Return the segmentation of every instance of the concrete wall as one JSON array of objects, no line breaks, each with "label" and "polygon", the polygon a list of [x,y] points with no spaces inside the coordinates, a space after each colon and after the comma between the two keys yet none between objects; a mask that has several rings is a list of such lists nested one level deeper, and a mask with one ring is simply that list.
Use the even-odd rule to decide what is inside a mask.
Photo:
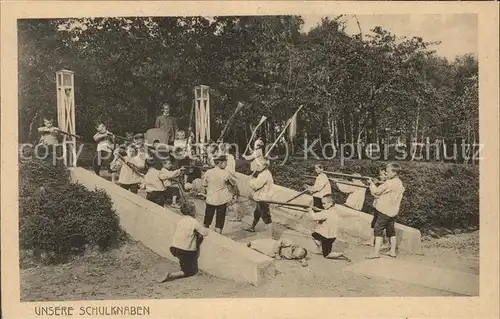
[{"label": "concrete wall", "polygon": [[[80,183],[91,189],[104,189],[113,201],[120,220],[121,227],[134,238],[161,256],[177,262],[176,258],[171,255],[169,249],[175,231],[176,225],[181,216],[173,211],[161,207],[137,195],[133,194],[102,178],[82,168],[71,168],[72,180]],[[199,262],[199,268],[208,273],[223,278],[255,284],[259,284],[270,278],[274,277],[275,273],[274,260],[248,248],[244,245],[214,232],[209,230],[209,235],[203,240]]]},{"label": "concrete wall", "polygon": [[[341,217],[339,228],[341,238],[349,242],[358,241],[365,241],[369,239],[373,231],[370,226],[371,226],[372,215],[341,205],[337,205],[339,213]],[[306,217],[301,218],[304,213],[294,210],[281,208],[273,210],[273,218],[281,224],[283,224],[303,233],[309,233],[315,224]],[[398,249],[407,252],[417,254],[421,254],[421,234],[419,230],[400,224],[395,224]],[[273,188],[272,200],[277,201],[284,202],[300,193],[294,190],[277,185]],[[250,196],[252,192],[248,184],[249,177],[245,175],[237,173],[237,180],[240,191],[243,196]],[[308,195],[302,195],[289,203],[308,205],[312,202],[312,197]]]}]

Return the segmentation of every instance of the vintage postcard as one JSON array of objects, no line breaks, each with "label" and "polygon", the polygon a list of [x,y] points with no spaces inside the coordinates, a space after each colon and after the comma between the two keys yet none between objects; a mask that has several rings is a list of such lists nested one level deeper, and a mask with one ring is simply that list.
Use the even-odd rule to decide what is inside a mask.
[{"label": "vintage postcard", "polygon": [[210,2],[152,2],[36,1],[1,3],[1,252],[2,314],[5,318],[80,317],[208,318],[396,318],[431,317],[498,318],[499,275],[499,87],[498,4],[494,2]]}]

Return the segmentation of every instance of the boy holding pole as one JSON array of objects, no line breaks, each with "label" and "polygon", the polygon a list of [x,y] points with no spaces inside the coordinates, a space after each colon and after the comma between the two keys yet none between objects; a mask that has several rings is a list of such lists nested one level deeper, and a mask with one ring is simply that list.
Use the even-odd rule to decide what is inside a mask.
[{"label": "boy holding pole", "polygon": [[396,243],[395,222],[395,218],[399,212],[400,206],[405,189],[399,177],[401,166],[395,163],[389,163],[386,169],[387,180],[379,186],[375,185],[374,181],[370,179],[370,192],[376,197],[376,201],[374,203],[374,211],[377,215],[375,222],[374,229],[375,242],[374,252],[366,259],[373,259],[380,258],[380,251],[383,239],[384,229],[390,242],[390,252],[385,254],[394,258],[396,257]]},{"label": "boy holding pole", "polygon": [[314,184],[312,187],[310,186],[307,187],[308,192],[312,194],[313,198],[313,205],[318,208],[323,209],[322,199],[327,195],[331,195],[331,185],[329,179],[324,172],[324,168],[322,164],[315,164],[315,171],[318,175],[317,176]]},{"label": "boy holding pole", "polygon": [[254,212],[254,216],[252,224],[249,228],[245,229],[246,231],[255,232],[255,227],[261,218],[266,226],[267,224],[269,238],[273,238],[273,229],[269,203],[265,202],[270,198],[270,195],[274,182],[272,175],[268,168],[270,163],[267,159],[256,163],[256,173],[252,177],[249,183],[253,191],[253,199],[256,203],[256,207]]},{"label": "boy holding pole", "polygon": [[203,185],[206,189],[206,206],[204,220],[204,227],[209,228],[213,220],[214,215],[216,216],[215,231],[221,234],[225,223],[226,213],[228,203],[234,201],[237,196],[237,186],[234,180],[230,177],[229,173],[225,170],[227,163],[227,158],[223,155],[222,155],[214,159],[215,167],[206,172],[203,177]]},{"label": "boy holding pole", "polygon": [[[146,191],[146,199],[147,199],[163,207],[165,203],[166,197],[166,189],[171,186],[172,180],[174,180],[180,176],[184,169],[183,168],[173,171],[171,169],[173,165],[172,163],[172,159],[168,158],[162,162],[158,161],[153,161],[153,164],[149,168],[147,173],[144,177],[144,187]],[[173,204],[172,207],[176,206],[174,196],[172,200]]]},{"label": "boy holding pole", "polygon": [[39,140],[39,145],[43,145],[45,151],[41,154],[36,154],[41,158],[49,158],[55,153],[56,157],[58,157],[62,154],[60,146],[60,142],[59,140],[61,135],[58,128],[54,126],[52,118],[48,117],[44,117],[43,122],[44,122],[44,126],[38,128],[38,132],[41,133],[40,142]]},{"label": "boy holding pole", "polygon": [[265,161],[263,152],[264,144],[263,139],[259,138],[255,141],[254,145],[254,149],[251,155],[243,155],[243,158],[248,161],[252,161],[250,165],[250,170],[253,171],[251,172],[256,171],[256,166],[257,168],[259,162],[264,161]]},{"label": "boy holding pole", "polygon": [[137,156],[138,154],[137,150],[133,144],[128,146],[126,156],[122,157],[120,153],[120,149],[115,150],[115,158],[110,166],[113,171],[117,171],[120,170],[119,176],[118,183],[121,187],[132,192],[132,193],[137,194],[139,186],[142,180],[142,176],[140,173],[141,170],[145,168],[145,161],[141,158]]},{"label": "boy holding pole", "polygon": [[351,260],[343,254],[345,253],[332,252],[333,244],[337,238],[339,219],[332,196],[330,195],[325,195],[322,199],[323,210],[319,212],[314,212],[313,205],[309,210],[309,216],[318,223],[318,224],[311,236],[315,244],[321,251],[324,258],[329,259],[343,259],[349,261]]}]

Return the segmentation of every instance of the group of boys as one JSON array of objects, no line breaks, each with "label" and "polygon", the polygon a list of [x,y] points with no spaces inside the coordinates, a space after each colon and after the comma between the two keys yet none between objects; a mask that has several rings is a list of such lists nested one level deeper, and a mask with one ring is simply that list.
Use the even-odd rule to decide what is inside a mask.
[{"label": "group of boys", "polygon": [[[174,170],[174,156],[160,157],[145,144],[144,134],[137,134],[122,147],[115,149],[115,136],[109,132],[104,124],[99,124],[94,139],[97,145],[93,166],[95,173],[99,174],[103,162],[113,157],[109,165],[110,172],[119,172],[118,185],[136,194],[139,188],[145,189],[147,199],[161,206],[165,204],[168,191],[172,194],[172,206],[180,209],[183,216],[177,227],[171,249],[172,254],[180,260],[181,272],[167,274],[162,281],[194,275],[197,271],[196,260],[202,238],[208,234],[207,230],[211,225],[215,216],[215,231],[221,234],[224,227],[227,208],[240,196],[234,174],[235,170],[235,160],[224,144],[209,146],[206,161],[210,168],[203,174],[200,183],[205,193],[206,208],[202,225],[196,221],[194,205],[188,201],[179,206],[175,201],[179,193],[178,187],[183,187],[179,180],[185,171],[184,165]],[[259,138],[254,144],[254,148],[251,155],[242,155],[245,159],[251,161],[250,168],[252,172],[249,184],[253,192],[251,196],[256,205],[251,226],[245,230],[253,233],[261,218],[267,229],[267,238],[251,241],[247,246],[271,257],[298,260],[305,266],[307,250],[296,245],[285,239],[274,240],[273,227],[269,203],[274,183],[273,176],[269,169],[270,161],[263,155],[264,142]],[[384,231],[389,239],[390,249],[387,256],[396,257],[395,217],[398,213],[404,190],[399,174],[401,167],[397,164],[388,164],[381,177],[385,180],[379,187],[371,179],[369,188],[371,193],[375,198],[373,205],[374,252],[366,259],[380,258]],[[307,215],[318,224],[310,236],[325,259],[350,259],[342,253],[332,251],[333,245],[337,237],[339,218],[332,195],[332,187],[322,165],[315,165],[317,176],[314,185],[307,187],[307,191],[313,196],[313,201]],[[57,136],[57,129],[51,129],[51,121],[47,120],[44,127],[38,129],[42,134],[42,141],[47,144],[53,144]],[[184,132],[180,131],[174,142],[174,146],[181,149],[181,164],[189,153]]]}]

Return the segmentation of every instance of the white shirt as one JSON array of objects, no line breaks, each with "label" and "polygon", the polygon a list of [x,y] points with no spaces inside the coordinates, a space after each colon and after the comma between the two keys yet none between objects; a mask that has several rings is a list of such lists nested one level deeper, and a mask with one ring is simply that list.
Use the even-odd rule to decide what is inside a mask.
[{"label": "white shirt", "polygon": [[378,187],[373,184],[370,185],[370,190],[373,196],[377,197],[376,198],[373,205],[378,211],[390,217],[395,217],[399,212],[400,206],[405,189],[399,177],[393,177],[395,178],[389,179],[379,186]]},{"label": "white shirt", "polygon": [[[111,163],[111,168],[113,171],[120,170],[118,183],[128,185],[132,184],[141,183],[142,177],[120,159],[118,158]],[[140,169],[145,168],[145,161],[140,157],[136,156],[132,157],[126,156],[122,158],[128,162],[135,165]]]},{"label": "white shirt", "polygon": [[352,208],[357,210],[361,210],[363,206],[365,200],[366,188],[364,187],[358,187],[350,185],[348,185],[340,183],[336,183],[337,186],[340,191],[344,193],[348,193],[349,194],[345,203],[345,205]]},{"label": "white shirt", "polygon": [[256,171],[258,166],[259,161],[263,160],[264,158],[262,149],[255,149],[252,154],[247,156],[245,155],[243,155],[243,156],[245,160],[252,160],[251,164],[250,165],[250,170],[252,171]]},{"label": "white shirt", "polygon": [[257,177],[252,177],[249,182],[250,186],[254,192],[252,197],[256,201],[261,201],[268,200],[271,196],[271,192],[274,181],[271,172],[267,169],[259,173]]},{"label": "white shirt", "polygon": [[216,206],[225,204],[231,201],[233,194],[230,184],[231,180],[229,174],[226,170],[222,170],[220,167],[216,166],[205,173],[203,177],[203,185],[206,189],[206,202],[207,204]]},{"label": "white shirt", "polygon": [[187,147],[187,139],[175,139],[173,144],[175,148],[184,149]]},{"label": "white shirt", "polygon": [[200,224],[196,219],[191,216],[186,216],[186,215],[181,218],[177,224],[176,230],[173,239],[172,246],[186,251],[196,251],[196,241],[195,230],[201,235],[205,237],[208,233],[207,229]]},{"label": "white shirt", "polygon": [[338,234],[339,217],[334,205],[329,208],[316,213],[310,210],[310,216],[319,223],[315,229],[315,233],[316,232],[320,234],[326,238],[336,238]]},{"label": "white shirt", "polygon": [[165,191],[167,187],[171,185],[171,180],[179,176],[180,174],[180,170],[173,171],[167,170],[165,167],[158,171],[155,167],[150,167],[147,173],[144,177],[144,183],[146,192],[161,191]]},{"label": "white shirt", "polygon": [[50,131],[57,128],[53,127],[47,127],[46,126],[38,128],[38,131],[42,133],[40,141],[42,144],[49,145],[54,145],[59,144],[59,136],[57,132],[54,132]]},{"label": "white shirt", "polygon": [[93,136],[94,140],[98,143],[97,146],[97,151],[101,151],[112,152],[113,150],[113,145],[111,137],[108,135],[108,131],[107,131],[103,133],[97,133]]},{"label": "white shirt", "polygon": [[312,195],[313,197],[322,198],[327,195],[331,195],[331,186],[330,182],[328,178],[325,173],[320,173],[317,177],[311,191],[312,191]]}]

